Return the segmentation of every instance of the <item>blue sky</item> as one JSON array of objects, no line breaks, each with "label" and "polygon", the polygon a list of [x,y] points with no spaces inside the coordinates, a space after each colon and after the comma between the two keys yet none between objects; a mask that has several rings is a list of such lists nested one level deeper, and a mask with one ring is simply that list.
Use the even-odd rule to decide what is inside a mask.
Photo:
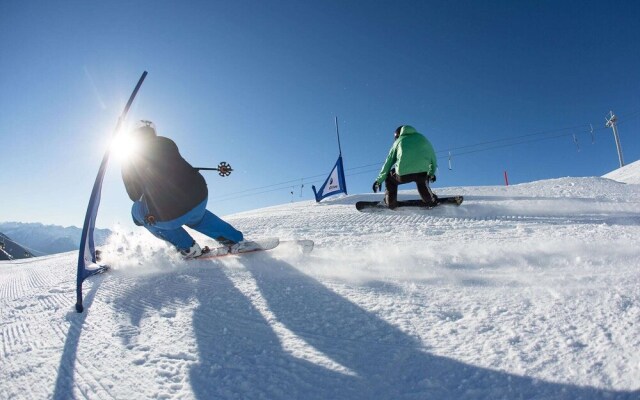
[{"label": "blue sky", "polygon": [[[612,131],[603,126],[609,109],[616,111],[626,163],[640,159],[640,1],[449,1],[122,1],[96,2],[0,1],[0,181],[2,185],[0,220],[81,226],[98,167],[128,96],[144,70],[150,72],[129,114],[129,120],[149,119],[156,123],[159,134],[175,139],[184,157],[195,166],[214,166],[221,161],[230,162],[235,172],[227,179],[205,172],[210,192],[209,209],[221,216],[245,210],[313,198],[311,183],[320,186],[338,157],[334,118],[338,117],[349,193],[369,192],[392,142],[392,132],[399,124],[411,124],[428,137],[441,157],[436,187],[503,184],[503,170],[507,170],[512,184],[557,177],[601,175],[619,167]],[[115,159],[110,161],[97,226],[129,225],[129,204]],[[448,170],[448,151],[452,152],[452,169]]]}]

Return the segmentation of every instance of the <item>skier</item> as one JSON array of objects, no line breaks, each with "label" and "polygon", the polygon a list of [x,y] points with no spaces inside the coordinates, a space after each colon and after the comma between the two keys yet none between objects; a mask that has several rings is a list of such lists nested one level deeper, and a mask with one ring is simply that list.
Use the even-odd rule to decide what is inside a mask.
[{"label": "skier", "polygon": [[130,134],[136,143],[135,149],[122,166],[122,176],[127,193],[134,203],[132,207],[132,217],[136,225],[143,226],[155,236],[174,245],[185,259],[195,258],[202,255],[203,250],[182,226],[185,225],[214,239],[231,249],[243,240],[242,233],[206,209],[208,198],[207,184],[201,174],[183,159],[175,142],[168,138],[157,135],[154,124],[149,121],[140,121],[143,123]]},{"label": "skier", "polygon": [[391,209],[395,209],[397,205],[397,197],[398,185],[411,182],[415,182],[422,201],[428,206],[437,205],[437,196],[429,189],[429,182],[436,182],[436,176],[437,162],[434,150],[430,142],[411,125],[401,125],[394,132],[394,142],[379,175],[372,186],[374,194],[381,189],[381,185],[384,181],[386,186],[384,202]]}]

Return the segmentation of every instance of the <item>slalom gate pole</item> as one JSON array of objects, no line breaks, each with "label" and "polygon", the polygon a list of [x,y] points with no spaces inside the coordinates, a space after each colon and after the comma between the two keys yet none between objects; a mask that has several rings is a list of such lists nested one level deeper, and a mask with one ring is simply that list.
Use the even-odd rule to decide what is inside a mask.
[{"label": "slalom gate pole", "polygon": [[342,155],[341,150],[341,144],[340,140],[338,124],[338,119],[336,115],[335,117],[335,122],[337,138],[338,142],[339,152],[339,156],[341,156]]},{"label": "slalom gate pole", "polygon": [[[98,265],[98,268],[86,269],[87,264],[97,265],[95,250],[95,245],[93,236],[97,214],[100,202],[103,179],[108,163],[111,148],[107,148],[104,155],[95,181],[93,187],[84,221],[78,258],[77,279],[77,294],[76,311],[80,313],[84,311],[82,291],[82,284],[85,279],[93,275],[105,272],[109,267]],[[117,135],[140,88],[147,74],[145,70],[136,85],[122,113],[119,118],[113,136]]]}]

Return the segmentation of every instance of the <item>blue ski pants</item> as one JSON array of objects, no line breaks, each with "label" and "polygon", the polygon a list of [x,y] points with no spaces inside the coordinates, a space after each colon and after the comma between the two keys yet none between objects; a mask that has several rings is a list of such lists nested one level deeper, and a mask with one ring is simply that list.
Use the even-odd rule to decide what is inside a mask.
[{"label": "blue ski pants", "polygon": [[134,202],[132,209],[132,218],[139,224],[143,226],[150,232],[157,237],[170,243],[180,250],[189,249],[195,241],[183,227],[185,225],[216,240],[239,242],[243,240],[243,234],[228,223],[224,221],[206,209],[207,199],[204,201],[188,212],[180,217],[169,221],[157,221],[152,225],[145,221],[145,216],[149,214],[146,205],[141,201]]}]

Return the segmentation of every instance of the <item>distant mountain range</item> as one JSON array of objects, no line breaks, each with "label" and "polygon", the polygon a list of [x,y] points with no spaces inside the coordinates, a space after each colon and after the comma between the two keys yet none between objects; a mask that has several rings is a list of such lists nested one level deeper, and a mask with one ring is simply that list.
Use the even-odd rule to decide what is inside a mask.
[{"label": "distant mountain range", "polygon": [[0,260],[7,260],[28,258],[35,256],[30,252],[12,240],[7,236],[1,233],[0,234]]},{"label": "distant mountain range", "polygon": [[[5,241],[5,250],[10,247],[6,243],[12,243],[11,246],[16,255],[22,254],[22,257],[17,257],[12,253],[8,253],[14,258],[24,258],[25,251],[32,256],[40,256],[77,250],[79,248],[82,229],[73,226],[69,227],[65,227],[54,225],[46,225],[39,223],[0,222],[0,240]],[[109,229],[95,229],[94,234],[94,239],[97,246],[101,246],[112,233]],[[0,251],[0,257],[4,256],[2,255]]]}]

